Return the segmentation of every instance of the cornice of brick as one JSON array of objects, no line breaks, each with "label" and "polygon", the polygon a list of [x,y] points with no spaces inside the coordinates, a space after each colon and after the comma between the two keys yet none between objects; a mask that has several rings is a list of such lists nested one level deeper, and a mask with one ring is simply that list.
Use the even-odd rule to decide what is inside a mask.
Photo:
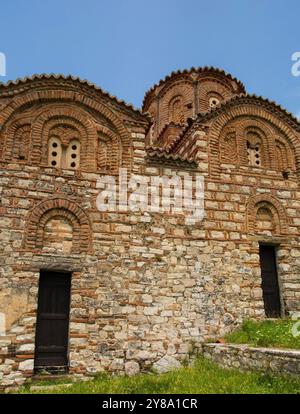
[{"label": "cornice of brick", "polygon": [[230,74],[221,69],[210,66],[210,67],[207,66],[203,67],[199,67],[197,68],[193,67],[189,69],[174,71],[161,80],[156,84],[151,87],[146,93],[143,101],[142,108],[144,109],[146,105],[149,100],[154,97],[155,91],[163,85],[168,85],[167,84],[179,79],[184,79],[188,77],[191,81],[195,81],[192,76],[194,74],[201,75],[206,74],[210,75],[214,75],[217,77],[225,79],[232,81],[236,83],[238,87],[237,94],[246,93],[245,87],[243,83],[239,80]]},{"label": "cornice of brick", "polygon": [[49,86],[52,86],[60,88],[65,88],[76,87],[87,92],[91,92],[107,100],[111,101],[111,103],[115,105],[121,110],[125,111],[136,118],[146,123],[150,123],[150,117],[139,109],[130,104],[129,104],[105,91],[96,85],[86,80],[83,80],[77,77],[69,75],[66,76],[61,74],[36,74],[29,77],[20,78],[14,81],[10,81],[6,83],[0,83],[0,99],[14,96],[25,92],[31,89],[49,88]]}]

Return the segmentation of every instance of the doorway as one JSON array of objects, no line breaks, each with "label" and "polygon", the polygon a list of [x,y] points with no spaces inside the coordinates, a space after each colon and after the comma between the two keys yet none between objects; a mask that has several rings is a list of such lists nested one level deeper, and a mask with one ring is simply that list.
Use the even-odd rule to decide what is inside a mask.
[{"label": "doorway", "polygon": [[70,295],[71,281],[71,273],[47,271],[40,271],[38,302],[36,334],[35,347],[35,372],[44,369],[51,371],[67,371],[68,367],[68,350],[69,328]]},{"label": "doorway", "polygon": [[265,313],[267,317],[275,318],[281,316],[281,307],[279,286],[276,262],[276,247],[272,245],[260,245],[259,249],[262,284],[263,296],[264,303]]}]

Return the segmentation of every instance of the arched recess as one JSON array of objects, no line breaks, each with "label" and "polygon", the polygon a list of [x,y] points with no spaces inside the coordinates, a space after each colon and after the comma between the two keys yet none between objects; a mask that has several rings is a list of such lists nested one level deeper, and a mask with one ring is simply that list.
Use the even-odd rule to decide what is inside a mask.
[{"label": "arched recess", "polygon": [[[195,88],[192,80],[187,77],[183,77],[183,78],[166,84],[159,92],[156,97],[159,107],[158,115],[156,119],[157,125],[157,135],[159,135],[167,124],[170,122],[170,117],[172,109],[173,104],[177,102],[181,109],[180,110],[181,114],[180,118],[180,122],[176,121],[176,123],[184,124],[188,118],[193,116],[195,112]],[[178,119],[178,116],[175,117]]]},{"label": "arched recess", "polygon": [[53,209],[43,215],[40,222],[38,224],[37,231],[36,248],[41,249],[44,251],[54,251],[58,253],[69,254],[79,252],[80,232],[80,225],[76,217],[69,211],[59,208],[61,209]]},{"label": "arched recess", "polygon": [[[32,106],[36,104],[40,105],[45,103],[45,109],[53,107],[63,107],[68,111],[72,111],[76,112],[74,119],[82,123],[87,131],[93,130],[94,143],[94,147],[87,150],[89,155],[93,153],[94,159],[93,165],[89,165],[89,170],[94,169],[91,167],[96,165],[96,148],[97,142],[94,118],[97,124],[97,116],[93,117],[88,111],[92,111],[99,114],[103,117],[108,119],[112,124],[116,133],[120,138],[122,145],[122,155],[123,153],[122,165],[131,168],[132,162],[131,136],[128,130],[125,126],[123,120],[116,112],[111,110],[109,106],[100,101],[101,97],[99,99],[82,93],[76,82],[74,84],[70,90],[55,88],[48,86],[46,81],[47,89],[39,89],[39,91],[34,92],[34,82],[32,82],[32,89],[20,96],[16,95],[11,103],[6,106],[4,110],[0,112],[0,125],[2,125],[1,132],[5,130],[6,126],[11,121],[14,116],[18,116]],[[41,158],[41,144],[36,149],[36,158]],[[38,132],[36,128],[35,134]]]},{"label": "arched recess", "polygon": [[168,105],[168,121],[180,125],[184,124],[185,119],[184,118],[184,114],[183,99],[182,95],[177,95],[173,97],[172,97]]},{"label": "arched recess", "polygon": [[28,217],[26,227],[24,238],[24,248],[30,250],[37,250],[39,251],[43,249],[43,244],[46,224],[54,218],[60,218],[71,224],[73,233],[72,238],[72,253],[76,254],[83,253],[91,253],[92,248],[91,231],[91,226],[87,215],[78,204],[65,198],[54,198],[41,202],[33,208]]},{"label": "arched recess", "polygon": [[260,229],[257,225],[257,221],[260,217],[260,215],[269,214],[270,218],[272,221],[272,228],[268,228],[270,232],[275,235],[283,235],[287,233],[287,219],[285,211],[279,200],[269,194],[259,194],[261,195],[256,195],[250,198],[246,206],[247,228],[248,233],[259,233],[264,231],[266,229],[262,228]]},{"label": "arched recess", "polygon": [[275,169],[276,165],[275,158],[275,152],[274,141],[273,137],[275,132],[267,123],[261,120],[255,119],[247,120],[249,119],[243,119],[240,126],[241,130],[240,143],[239,149],[240,153],[240,157],[244,159],[244,165],[252,165],[249,161],[247,152],[248,148],[248,144],[252,146],[258,145],[260,149],[260,162],[259,166],[263,168]]},{"label": "arched recess", "polygon": [[227,163],[237,165],[239,164],[239,155],[237,149],[237,136],[238,134],[236,129],[232,127],[229,127],[224,129],[220,138],[220,162],[223,163]]},{"label": "arched recess", "polygon": [[294,171],[295,169],[295,161],[293,153],[293,151],[290,144],[285,139],[278,135],[274,136],[275,142],[275,148],[276,162],[276,166],[277,170],[282,172],[285,171],[289,170]]},{"label": "arched recess", "polygon": [[281,137],[283,137],[289,145],[294,155],[296,172],[300,176],[300,141],[296,133],[290,126],[288,122],[285,122],[274,113],[269,112],[267,109],[260,106],[256,106],[251,102],[238,104],[238,99],[236,99],[233,106],[230,105],[230,102],[226,103],[214,114],[212,114],[213,120],[210,127],[209,145],[210,159],[210,173],[212,177],[218,177],[221,171],[220,166],[220,138],[224,129],[236,120],[238,125],[238,119],[244,119],[244,125],[239,126],[239,132],[237,138],[237,144],[241,158],[240,163],[245,166],[247,162],[247,154],[245,151],[242,129],[244,127],[256,124],[259,128],[263,130],[267,138],[269,157],[271,160],[271,168],[277,170],[274,140],[279,131]]},{"label": "arched recess", "polygon": [[117,174],[119,169],[122,165],[123,155],[123,151],[122,144],[119,136],[115,132],[104,126],[98,123],[96,127],[98,135],[97,146],[97,169],[101,171],[106,171]]},{"label": "arched recess", "polygon": [[224,140],[227,135],[228,130],[235,132],[236,140],[236,146],[234,153],[239,161],[240,165],[249,166],[254,165],[249,162],[249,148],[258,145],[260,150],[260,163],[256,166],[260,166],[264,168],[275,169],[275,162],[274,155],[275,153],[273,136],[275,132],[272,129],[267,123],[256,119],[249,119],[245,117],[237,117],[228,122],[222,131],[220,137],[220,152],[221,162],[223,156],[225,144]]},{"label": "arched recess", "polygon": [[219,144],[220,162],[229,162],[232,164],[248,166],[249,164],[248,144],[250,145],[258,144],[260,147],[261,163],[264,168],[272,168],[274,149],[274,144],[272,138],[274,134],[268,124],[259,121],[255,119],[248,119],[244,117],[236,117],[227,123],[221,132],[219,140]]},{"label": "arched recess", "polygon": [[[213,107],[210,104],[210,98],[216,98],[219,104],[225,100],[229,99],[234,93],[230,87],[226,83],[226,87],[222,81],[221,83],[218,79],[210,78],[204,78],[200,80],[199,93],[199,107],[201,112],[207,111]],[[218,105],[213,105],[216,106]]]},{"label": "arched recess", "polygon": [[17,161],[19,160],[24,161],[28,161],[29,157],[30,146],[31,140],[32,121],[28,114],[14,116],[16,117],[2,127],[0,135],[1,138],[0,143],[0,158],[6,161]]},{"label": "arched recess", "polygon": [[52,106],[51,108],[47,108],[34,120],[32,131],[32,163],[37,164],[48,165],[48,144],[51,137],[51,131],[63,127],[74,131],[74,138],[79,139],[82,148],[81,159],[81,168],[85,169],[89,168],[96,169],[95,160],[95,145],[97,137],[96,130],[88,120],[87,116],[78,109],[67,107],[65,108]]}]

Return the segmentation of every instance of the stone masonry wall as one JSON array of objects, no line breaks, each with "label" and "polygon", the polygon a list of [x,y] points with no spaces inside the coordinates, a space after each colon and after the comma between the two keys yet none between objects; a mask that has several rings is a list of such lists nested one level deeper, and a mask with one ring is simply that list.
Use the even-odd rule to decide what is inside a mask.
[{"label": "stone masonry wall", "polygon": [[[34,328],[37,304],[39,269],[71,270],[72,276],[70,333],[70,372],[78,375],[107,370],[113,372],[137,372],[148,369],[166,355],[181,361],[187,358],[191,348],[209,338],[217,338],[235,327],[245,318],[263,318],[264,314],[260,275],[258,249],[258,240],[244,234],[245,214],[245,203],[251,188],[247,183],[248,177],[235,178],[244,181],[245,186],[206,181],[206,217],[203,223],[193,226],[186,225],[182,216],[141,213],[101,213],[96,210],[95,201],[97,193],[93,174],[83,173],[82,181],[74,180],[75,173],[63,172],[58,176],[55,170],[26,167],[21,171],[17,165],[11,165],[2,179],[5,188],[3,192],[2,205],[7,206],[6,219],[2,221],[3,261],[1,277],[2,295],[26,297],[25,304],[14,310],[19,315],[12,327],[7,333],[7,343],[12,345],[13,355],[3,355],[3,385],[16,385],[32,373],[34,350]],[[34,197],[47,198],[55,186],[55,182],[59,182],[65,191],[72,193],[71,199],[89,210],[93,235],[92,250],[88,253],[63,255],[54,251],[25,251],[23,243],[28,205]],[[298,273],[296,269],[299,249],[297,240],[283,238],[278,252],[283,305],[286,312],[297,310],[298,296]],[[170,170],[152,167],[147,170],[154,174],[170,173]],[[288,193],[284,191],[278,190],[278,195]],[[23,317],[23,313],[30,313],[28,318]],[[290,253],[296,261],[290,262]],[[62,197],[62,193],[56,193],[57,198]]]},{"label": "stone masonry wall", "polygon": [[254,348],[246,345],[216,344],[203,344],[202,349],[204,357],[213,361],[226,368],[234,368],[244,370],[254,370],[263,371],[264,373],[283,374],[300,375],[300,351],[290,350],[263,348]]}]

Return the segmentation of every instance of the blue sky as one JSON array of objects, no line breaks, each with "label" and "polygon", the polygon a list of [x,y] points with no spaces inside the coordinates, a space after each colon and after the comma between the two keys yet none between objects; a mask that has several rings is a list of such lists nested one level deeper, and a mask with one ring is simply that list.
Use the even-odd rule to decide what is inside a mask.
[{"label": "blue sky", "polygon": [[7,76],[0,78],[2,82],[38,73],[56,73],[71,74],[87,79],[120,98],[139,107],[146,91],[155,83],[174,70],[199,66],[215,66],[230,72],[245,84],[247,91],[276,101],[290,111],[300,116],[300,77],[293,77],[291,73],[291,55],[300,49],[300,4],[299,0],[159,0],[2,0],[0,6],[0,52],[6,53],[7,65]]}]

